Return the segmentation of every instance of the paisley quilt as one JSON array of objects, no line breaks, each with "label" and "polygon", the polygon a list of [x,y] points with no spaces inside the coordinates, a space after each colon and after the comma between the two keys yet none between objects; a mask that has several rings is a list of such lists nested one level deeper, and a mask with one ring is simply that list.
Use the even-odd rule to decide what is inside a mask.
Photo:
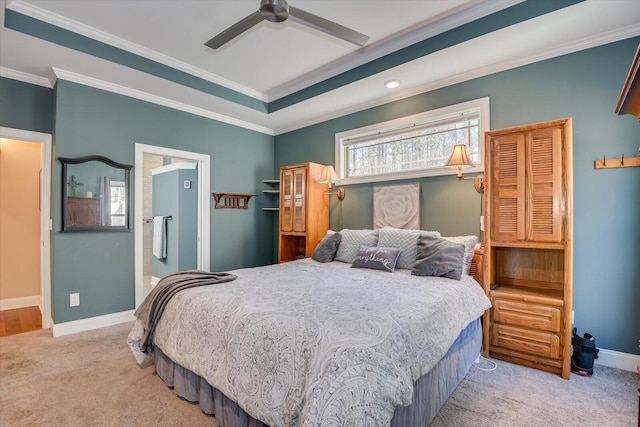
[{"label": "paisley quilt", "polygon": [[[482,289],[470,276],[464,275],[461,281],[444,278],[411,276],[408,269],[391,273],[375,270],[350,268],[350,264],[338,262],[324,264],[308,259],[288,263],[231,271],[238,278],[233,282],[187,289],[176,294],[168,303],[155,331],[154,344],[177,363],[203,377],[252,416],[271,426],[343,426],[348,425],[389,426],[395,406],[411,404],[414,382],[432,368],[445,354],[460,332],[491,306]],[[142,328],[138,320],[129,335],[128,342],[135,354],[139,347]]]}]

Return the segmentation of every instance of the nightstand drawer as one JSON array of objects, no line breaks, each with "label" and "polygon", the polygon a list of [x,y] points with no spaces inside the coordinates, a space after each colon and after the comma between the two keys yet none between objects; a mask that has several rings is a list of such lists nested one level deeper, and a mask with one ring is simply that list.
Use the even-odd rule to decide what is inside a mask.
[{"label": "nightstand drawer", "polygon": [[491,345],[499,346],[518,351],[553,359],[560,359],[560,341],[559,336],[555,334],[535,331],[499,324],[494,324],[491,328]]},{"label": "nightstand drawer", "polygon": [[493,307],[493,322],[502,323],[545,331],[556,332],[560,333],[560,328],[562,317],[561,309],[557,307],[526,303],[501,299],[493,299],[492,303]]}]

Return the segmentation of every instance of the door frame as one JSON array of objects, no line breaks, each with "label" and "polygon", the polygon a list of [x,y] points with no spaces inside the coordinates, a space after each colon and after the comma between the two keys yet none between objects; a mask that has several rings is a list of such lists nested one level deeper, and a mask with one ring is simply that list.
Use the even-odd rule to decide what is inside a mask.
[{"label": "door frame", "polygon": [[0,137],[5,138],[23,141],[40,143],[42,147],[41,154],[41,161],[42,175],[40,184],[42,189],[40,194],[41,212],[41,249],[40,253],[41,259],[41,302],[42,328],[47,329],[51,328],[52,322],[52,312],[51,308],[52,304],[51,283],[51,232],[53,228],[51,210],[52,170],[52,135],[50,134],[4,127],[0,127]]},{"label": "door frame", "polygon": [[135,143],[134,184],[134,257],[135,285],[135,305],[136,309],[144,300],[143,279],[144,247],[143,248],[143,155],[148,154],[189,160],[197,163],[198,190],[197,247],[197,268],[208,272],[210,268],[210,203],[209,199],[210,185],[210,155],[144,144]]}]

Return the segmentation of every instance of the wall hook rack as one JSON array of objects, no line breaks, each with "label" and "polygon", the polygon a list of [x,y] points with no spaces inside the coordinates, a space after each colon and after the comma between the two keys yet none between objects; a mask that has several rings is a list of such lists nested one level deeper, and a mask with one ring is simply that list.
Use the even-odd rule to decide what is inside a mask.
[{"label": "wall hook rack", "polygon": [[634,157],[627,157],[626,159],[623,153],[620,158],[607,159],[604,155],[602,159],[594,160],[594,169],[604,169],[621,168],[636,167],[640,167],[640,156]]},{"label": "wall hook rack", "polygon": [[250,198],[256,196],[255,194],[245,194],[223,193],[212,193],[216,202],[215,207],[217,209],[225,208],[244,209],[248,209],[248,203]]}]

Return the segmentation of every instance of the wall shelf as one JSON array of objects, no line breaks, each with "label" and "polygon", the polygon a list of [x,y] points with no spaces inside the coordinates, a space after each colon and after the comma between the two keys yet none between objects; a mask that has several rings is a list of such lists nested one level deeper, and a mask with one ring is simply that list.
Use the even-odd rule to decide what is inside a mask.
[{"label": "wall shelf", "polygon": [[226,208],[243,209],[248,209],[248,203],[250,198],[257,195],[251,194],[220,193],[211,193],[214,197],[216,203],[215,208],[218,209]]},{"label": "wall shelf", "polygon": [[[261,183],[268,184],[271,188],[263,189],[261,193],[271,196],[279,196],[280,192],[279,186],[280,182],[280,179],[263,179]],[[265,211],[271,211],[276,212],[280,210],[278,206],[272,207],[263,207],[262,210]],[[274,203],[277,204],[280,197],[276,198]]]}]

